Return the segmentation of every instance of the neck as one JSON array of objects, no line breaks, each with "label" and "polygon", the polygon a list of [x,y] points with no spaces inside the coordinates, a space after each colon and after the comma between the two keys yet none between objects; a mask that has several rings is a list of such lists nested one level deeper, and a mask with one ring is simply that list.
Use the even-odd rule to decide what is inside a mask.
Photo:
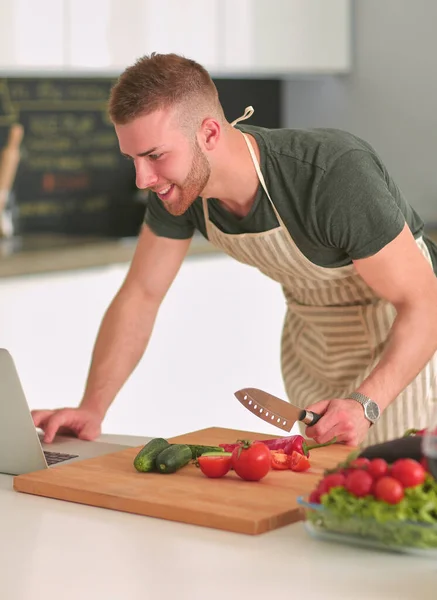
[{"label": "neck", "polygon": [[[216,198],[231,212],[240,217],[247,215],[253,205],[259,185],[258,177],[248,148],[241,132],[231,128],[226,134],[221,152],[212,171],[210,179],[202,195],[206,197]],[[253,136],[246,134],[255,152],[258,162],[260,158],[259,148]]]}]

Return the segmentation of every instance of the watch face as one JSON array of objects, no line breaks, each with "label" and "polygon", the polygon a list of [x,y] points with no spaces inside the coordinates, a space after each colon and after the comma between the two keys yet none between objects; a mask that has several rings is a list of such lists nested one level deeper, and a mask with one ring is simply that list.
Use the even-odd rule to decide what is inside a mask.
[{"label": "watch face", "polygon": [[367,403],[365,412],[366,412],[367,419],[368,418],[373,421],[374,421],[379,418],[380,413],[378,405],[375,402],[371,401]]}]

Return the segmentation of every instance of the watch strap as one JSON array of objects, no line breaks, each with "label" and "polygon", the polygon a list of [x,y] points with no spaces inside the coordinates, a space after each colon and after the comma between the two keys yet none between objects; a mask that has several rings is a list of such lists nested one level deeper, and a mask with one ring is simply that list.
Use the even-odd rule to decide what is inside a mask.
[{"label": "watch strap", "polygon": [[369,401],[373,402],[373,400],[367,396],[359,392],[351,392],[347,397],[347,399],[353,399],[363,404],[363,403],[367,403]]},{"label": "watch strap", "polygon": [[[362,405],[366,417],[373,425],[380,416],[380,411],[379,407],[377,403],[367,396],[359,392],[351,392],[347,397],[347,399],[351,399],[357,401]],[[377,414],[373,415],[370,407],[376,407],[376,413]]]}]

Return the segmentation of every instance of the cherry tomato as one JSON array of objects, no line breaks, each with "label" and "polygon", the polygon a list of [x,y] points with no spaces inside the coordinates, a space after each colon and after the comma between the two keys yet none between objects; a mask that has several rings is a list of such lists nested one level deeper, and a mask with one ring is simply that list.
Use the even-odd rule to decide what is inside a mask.
[{"label": "cherry tomato", "polygon": [[395,461],[392,466],[391,471],[391,476],[398,480],[404,488],[416,486],[424,482],[426,476],[426,472],[422,465],[414,459],[407,458],[403,458]]},{"label": "cherry tomato", "polygon": [[328,493],[331,488],[339,486],[344,486],[346,479],[345,475],[341,473],[332,473],[325,476],[321,481],[318,486],[318,490],[321,494]]},{"label": "cherry tomato", "polygon": [[346,478],[345,485],[346,489],[351,493],[357,497],[363,497],[369,494],[371,491],[373,483],[373,479],[370,474],[366,471],[360,468],[348,474]]},{"label": "cherry tomato", "polygon": [[316,489],[317,490],[313,490],[309,496],[309,499],[308,499],[310,503],[320,504],[320,500],[321,496],[320,492]]},{"label": "cherry tomato", "polygon": [[400,502],[404,496],[404,490],[400,482],[396,479],[390,476],[384,476],[376,481],[374,488],[374,494],[377,499],[384,501],[390,504],[396,504]]},{"label": "cherry tomato", "polygon": [[232,451],[232,465],[236,474],[243,479],[249,481],[259,481],[267,475],[271,468],[271,454],[269,449],[263,442],[257,442],[243,441]]},{"label": "cherry tomato", "polygon": [[271,465],[272,469],[277,470],[288,470],[290,467],[290,456],[286,454],[282,451],[271,451]]},{"label": "cherry tomato", "polygon": [[297,452],[298,451],[293,451],[290,458],[289,463],[289,468],[293,471],[297,472],[301,472],[305,471],[309,469],[311,465],[309,459],[305,456]]},{"label": "cherry tomato", "polygon": [[388,473],[388,464],[384,459],[380,458],[376,458],[371,460],[367,468],[367,472],[376,480]]},{"label": "cherry tomato", "polygon": [[218,454],[214,456],[210,455],[202,455],[197,458],[197,464],[199,465],[200,469],[207,477],[212,478],[218,478],[222,477],[228,473],[231,467],[232,463],[232,457],[231,453],[222,456]]}]

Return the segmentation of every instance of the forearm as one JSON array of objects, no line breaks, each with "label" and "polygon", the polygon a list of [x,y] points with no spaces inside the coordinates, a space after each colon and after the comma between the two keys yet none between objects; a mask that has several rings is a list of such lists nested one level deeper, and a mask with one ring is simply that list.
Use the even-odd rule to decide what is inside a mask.
[{"label": "forearm", "polygon": [[110,305],[102,321],[94,348],[91,363],[84,394],[80,406],[94,410],[103,418],[118,392],[136,367],[146,348],[151,335],[158,308],[157,304],[146,300],[141,292],[136,293],[126,291],[122,289]]},{"label": "forearm", "polygon": [[388,343],[378,364],[360,386],[356,390],[375,400],[383,410],[409,385],[425,366],[437,350],[437,303],[425,301],[420,305],[416,305],[412,307],[403,307],[399,309],[391,330]]}]

